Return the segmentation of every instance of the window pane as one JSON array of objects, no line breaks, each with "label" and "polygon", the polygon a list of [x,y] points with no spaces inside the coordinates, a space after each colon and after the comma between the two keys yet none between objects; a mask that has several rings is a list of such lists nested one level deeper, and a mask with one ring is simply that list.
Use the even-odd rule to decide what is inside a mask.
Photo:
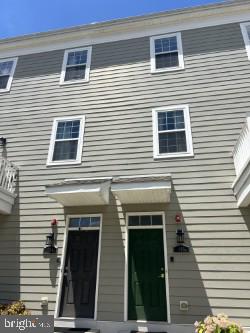
[{"label": "window pane", "polygon": [[90,225],[90,217],[82,217],[80,220],[80,227],[89,227]]},{"label": "window pane", "polygon": [[250,26],[249,24],[246,28],[249,40],[250,40]]},{"label": "window pane", "polygon": [[156,55],[156,69],[160,68],[177,67],[179,66],[178,53],[179,52],[173,52],[169,53]]},{"label": "window pane", "polygon": [[77,51],[68,53],[67,65],[74,65],[85,64],[87,61],[87,50],[82,50],[84,51]]},{"label": "window pane", "polygon": [[144,215],[140,216],[140,225],[151,225],[151,216],[147,215]]},{"label": "window pane", "polygon": [[159,112],[158,113],[158,130],[160,131],[167,130],[184,129],[185,127],[184,118],[184,114],[183,110],[173,110],[175,111]]},{"label": "window pane", "polygon": [[78,140],[73,140],[71,141],[59,141],[55,142],[55,145],[53,157],[53,161],[68,160],[75,160],[77,155]]},{"label": "window pane", "polygon": [[80,80],[85,78],[85,71],[86,67],[85,65],[81,65],[79,66],[75,66],[66,68],[65,78],[64,81],[76,80]]},{"label": "window pane", "polygon": [[80,224],[79,225],[80,219],[78,218],[71,218],[69,223],[69,227],[77,227],[78,228]]},{"label": "window pane", "polygon": [[187,151],[185,130],[184,131],[179,132],[159,133],[159,152],[160,154],[169,153],[181,152],[185,152]]},{"label": "window pane", "polygon": [[152,225],[162,225],[162,216],[160,215],[152,215]]},{"label": "window pane", "polygon": [[0,89],[5,89],[7,86],[9,78],[9,76],[0,76]]},{"label": "window pane", "polygon": [[129,226],[138,226],[139,224],[139,216],[129,216]]},{"label": "window pane", "polygon": [[57,128],[56,139],[65,139],[78,138],[79,136],[80,124],[80,120],[76,120],[72,121],[62,121],[58,122]]},{"label": "window pane", "polygon": [[100,217],[96,216],[98,217],[92,217],[90,218],[91,222],[90,223],[91,227],[95,227],[100,226]]},{"label": "window pane", "polygon": [[8,61],[4,62],[0,62],[0,76],[5,75],[3,76],[8,75],[9,75],[11,71],[13,65],[13,61]]},{"label": "window pane", "polygon": [[174,37],[164,38],[155,40],[155,53],[166,52],[176,51],[177,49],[177,39],[174,35]]}]

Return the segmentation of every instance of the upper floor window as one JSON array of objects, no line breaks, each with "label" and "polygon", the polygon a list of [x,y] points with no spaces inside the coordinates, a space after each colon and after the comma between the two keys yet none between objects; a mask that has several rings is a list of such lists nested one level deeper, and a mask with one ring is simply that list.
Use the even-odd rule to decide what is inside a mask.
[{"label": "upper floor window", "polygon": [[194,155],[193,154],[192,139],[190,122],[189,111],[189,107],[186,105],[179,105],[181,106],[168,107],[164,107],[153,109],[153,134],[154,156],[156,158],[181,157],[190,156]]},{"label": "upper floor window", "polygon": [[69,84],[79,82],[85,82],[89,81],[89,77],[91,57],[91,47],[87,47],[85,48],[80,48],[68,50],[65,51],[62,68],[61,76],[60,80],[60,84]]},{"label": "upper floor window", "polygon": [[81,163],[82,148],[83,144],[84,125],[85,117],[83,116],[78,117],[64,118],[59,118],[55,119],[53,125],[51,138],[49,151],[47,164],[49,165],[68,164]]},{"label": "upper floor window", "polygon": [[151,67],[151,73],[158,72],[176,70],[183,69],[184,67],[183,52],[182,48],[181,33],[171,34],[167,35],[151,37],[150,40]]},{"label": "upper floor window", "polygon": [[249,61],[250,59],[250,22],[246,23],[241,23],[241,29],[243,37],[245,44],[246,49]]},{"label": "upper floor window", "polygon": [[0,92],[5,92],[10,90],[12,81],[16,66],[17,62],[17,58],[10,58],[12,59],[7,59],[1,60],[0,58]]}]

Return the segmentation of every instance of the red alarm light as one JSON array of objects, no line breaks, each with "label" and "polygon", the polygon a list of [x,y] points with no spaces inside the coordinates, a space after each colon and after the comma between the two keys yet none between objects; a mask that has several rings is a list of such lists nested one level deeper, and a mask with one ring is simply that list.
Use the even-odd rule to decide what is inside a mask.
[{"label": "red alarm light", "polygon": [[181,215],[180,214],[176,214],[175,219],[176,223],[181,223]]},{"label": "red alarm light", "polygon": [[51,226],[56,226],[58,223],[57,219],[55,218],[54,217],[51,221]]}]

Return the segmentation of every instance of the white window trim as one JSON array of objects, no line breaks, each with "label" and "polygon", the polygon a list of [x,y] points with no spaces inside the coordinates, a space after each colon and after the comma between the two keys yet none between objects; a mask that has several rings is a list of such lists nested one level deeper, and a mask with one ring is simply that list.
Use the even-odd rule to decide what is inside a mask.
[{"label": "white window trim", "polygon": [[[193,156],[193,149],[192,138],[191,127],[189,111],[189,106],[187,105],[178,105],[177,106],[163,107],[155,108],[152,110],[153,126],[153,155],[155,159],[164,158],[173,158],[180,157]],[[173,111],[176,110],[183,110],[184,114],[185,126],[186,139],[187,151],[185,152],[168,153],[164,154],[160,154],[159,152],[158,131],[158,112],[162,112]]]},{"label": "white window trim", "polygon": [[9,78],[7,85],[5,89],[0,89],[0,93],[7,92],[9,92],[11,88],[12,83],[14,74],[16,68],[18,57],[14,57],[16,58],[12,58],[0,59],[0,63],[4,62],[13,61],[13,65],[10,73]]},{"label": "white window trim", "polygon": [[[65,117],[55,118],[53,122],[52,131],[50,142],[48,157],[47,162],[47,166],[65,165],[70,164],[79,164],[81,163],[82,151],[84,134],[85,120],[85,116],[73,116],[71,117]],[[53,161],[53,156],[56,139],[57,126],[58,122],[63,121],[70,121],[73,120],[80,120],[80,127],[79,134],[77,151],[77,155],[75,160],[67,160]]]},{"label": "white window trim", "polygon": [[[184,64],[183,49],[182,44],[181,33],[179,32],[177,33],[169,34],[150,37],[150,48],[151,68],[151,73],[155,73],[173,71],[180,70],[184,69]],[[166,68],[161,68],[157,69],[156,67],[155,50],[155,40],[163,38],[168,38],[170,37],[176,37],[177,41],[178,58],[179,62],[179,66]]]},{"label": "white window trim", "polygon": [[[81,218],[82,217],[87,217],[96,216],[100,217],[100,226],[98,227],[92,228],[94,227],[80,228],[82,229],[76,228],[80,231],[99,230],[98,249],[97,267],[96,284],[95,303],[94,316],[93,320],[97,321],[98,298],[99,295],[100,269],[101,243],[102,239],[102,231],[103,215],[98,213],[99,214],[87,214],[81,215],[83,214],[75,215],[67,215],[66,219],[66,223],[64,233],[64,238],[61,259],[62,257],[59,276],[59,280],[56,299],[55,313],[54,318],[62,318],[64,317],[59,317],[61,300],[63,283],[63,274],[66,261],[66,255],[68,243],[68,234],[70,230],[74,230],[75,229],[69,227],[69,223],[71,218],[77,217]],[[67,319],[73,319],[75,320],[77,318],[68,318],[67,316]]]},{"label": "white window trim", "polygon": [[[60,85],[66,85],[80,83],[88,82],[89,80],[90,72],[91,58],[92,50],[92,46],[88,47],[77,48],[65,50],[64,55],[61,73],[60,80]],[[76,80],[64,81],[65,79],[66,69],[68,57],[68,55],[70,52],[74,52],[75,51],[87,51],[87,58],[85,74],[85,78],[81,80]]]},{"label": "white window trim", "polygon": [[248,56],[249,61],[250,59],[250,37],[248,35],[247,30],[247,26],[249,26],[250,28],[250,22],[244,22],[246,23],[242,23],[240,24],[242,35],[243,35],[243,39],[245,44],[246,51]]}]

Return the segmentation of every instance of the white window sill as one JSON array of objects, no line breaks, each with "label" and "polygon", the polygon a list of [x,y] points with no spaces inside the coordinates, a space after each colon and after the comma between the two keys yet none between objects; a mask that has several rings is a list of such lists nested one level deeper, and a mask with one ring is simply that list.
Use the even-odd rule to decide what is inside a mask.
[{"label": "white window sill", "polygon": [[151,69],[151,74],[161,73],[163,72],[167,72],[178,71],[186,69],[183,67],[171,67],[169,68],[155,69]]},{"label": "white window sill", "polygon": [[173,158],[171,159],[178,158],[183,158],[190,157],[194,157],[194,154],[192,153],[182,153],[178,154],[172,153],[174,154],[166,154],[156,155],[154,156],[154,160],[163,159],[168,159]]},{"label": "white window sill", "polygon": [[0,93],[5,93],[10,92],[10,89],[0,89]]},{"label": "white window sill", "polygon": [[59,84],[60,86],[69,85],[80,84],[87,83],[90,81],[86,79],[87,80],[80,80],[68,81],[60,82]]},{"label": "white window sill", "polygon": [[57,163],[53,162],[49,162],[45,165],[48,167],[60,166],[75,165],[80,165],[81,163],[81,161],[61,161]]}]

